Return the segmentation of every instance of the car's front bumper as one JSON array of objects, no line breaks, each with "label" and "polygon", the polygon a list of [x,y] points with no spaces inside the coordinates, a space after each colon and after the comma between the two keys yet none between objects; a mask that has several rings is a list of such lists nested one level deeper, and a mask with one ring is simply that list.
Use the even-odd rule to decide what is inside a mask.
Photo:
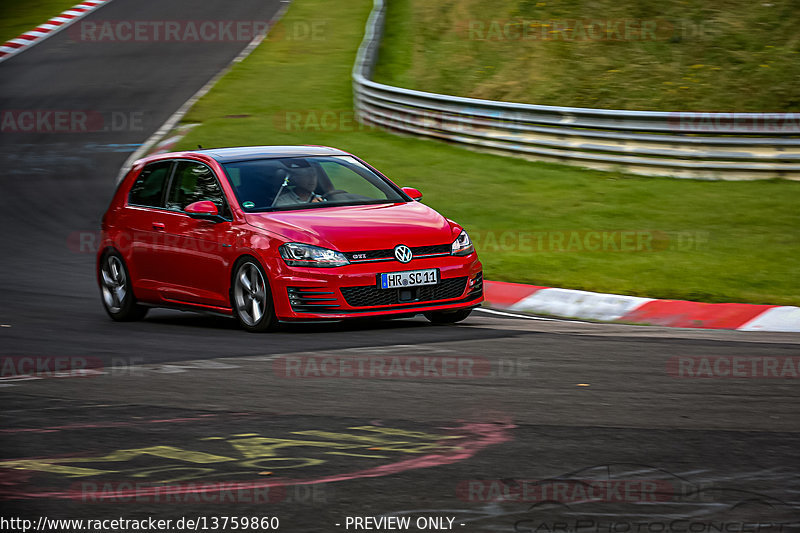
[{"label": "car's front bumper", "polygon": [[[361,263],[332,268],[314,268],[290,267],[280,258],[270,259],[268,269],[276,314],[281,321],[329,320],[415,314],[429,312],[452,311],[477,307],[483,302],[482,277],[482,266],[475,253],[465,257],[445,256],[415,259],[406,264],[395,261]],[[378,289],[377,276],[381,273],[438,268],[440,272],[440,284],[433,286],[424,286],[414,289]]]}]

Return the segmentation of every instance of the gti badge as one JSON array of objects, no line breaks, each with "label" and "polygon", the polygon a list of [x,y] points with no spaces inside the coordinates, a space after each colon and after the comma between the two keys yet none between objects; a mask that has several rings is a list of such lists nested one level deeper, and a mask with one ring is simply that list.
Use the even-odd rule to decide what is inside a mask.
[{"label": "gti badge", "polygon": [[411,261],[413,256],[411,249],[407,246],[403,245],[399,245],[394,248],[394,254],[397,260],[403,263],[407,263]]}]

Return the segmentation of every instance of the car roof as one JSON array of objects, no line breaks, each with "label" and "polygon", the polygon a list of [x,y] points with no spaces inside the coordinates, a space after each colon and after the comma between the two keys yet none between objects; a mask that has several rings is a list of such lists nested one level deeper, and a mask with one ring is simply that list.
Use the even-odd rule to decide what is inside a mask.
[{"label": "car roof", "polygon": [[237,147],[193,150],[192,153],[203,154],[211,157],[220,163],[226,163],[236,161],[242,161],[256,159],[284,157],[301,157],[312,156],[351,155],[346,152],[333,148],[321,146],[251,146],[247,147]]}]

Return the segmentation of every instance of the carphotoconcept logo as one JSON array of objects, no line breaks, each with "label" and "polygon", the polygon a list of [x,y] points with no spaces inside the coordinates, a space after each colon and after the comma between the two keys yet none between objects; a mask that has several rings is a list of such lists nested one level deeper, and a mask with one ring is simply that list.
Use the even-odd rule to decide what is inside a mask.
[{"label": "carphotoconcept logo", "polygon": [[788,524],[782,523],[766,522],[755,519],[749,521],[741,520],[729,520],[693,518],[680,518],[656,520],[630,520],[623,517],[616,519],[600,519],[592,517],[577,518],[571,517],[566,517],[558,521],[553,521],[529,518],[516,521],[513,525],[513,531],[520,533],[535,533],[560,531],[574,533],[787,533],[790,529],[784,529]]}]

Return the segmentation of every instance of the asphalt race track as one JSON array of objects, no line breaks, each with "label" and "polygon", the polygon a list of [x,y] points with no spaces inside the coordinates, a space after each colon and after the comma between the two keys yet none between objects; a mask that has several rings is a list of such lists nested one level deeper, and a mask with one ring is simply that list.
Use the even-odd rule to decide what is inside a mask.
[{"label": "asphalt race track", "polygon": [[[0,65],[0,110],[86,110],[105,119],[96,132],[0,132],[0,244],[0,356],[38,361],[82,361],[87,371],[20,378],[4,372],[0,381],[0,517],[204,519],[207,530],[234,530],[233,524],[212,524],[221,517],[278,517],[282,531],[355,531],[353,517],[410,517],[409,531],[427,530],[631,532],[800,531],[800,394],[797,379],[692,378],[676,373],[677,358],[779,358],[800,356],[800,335],[688,330],[535,319],[478,312],[458,326],[433,326],[423,319],[290,326],[270,335],[246,334],[229,319],[157,310],[140,323],[114,324],[103,312],[94,276],[94,256],[81,237],[97,229],[123,161],[187,99],[243,49],[247,42],[183,43],[76,43],[66,30]],[[282,7],[278,1],[113,0],[85,20],[154,20],[191,18],[195,20],[268,20]]]}]

